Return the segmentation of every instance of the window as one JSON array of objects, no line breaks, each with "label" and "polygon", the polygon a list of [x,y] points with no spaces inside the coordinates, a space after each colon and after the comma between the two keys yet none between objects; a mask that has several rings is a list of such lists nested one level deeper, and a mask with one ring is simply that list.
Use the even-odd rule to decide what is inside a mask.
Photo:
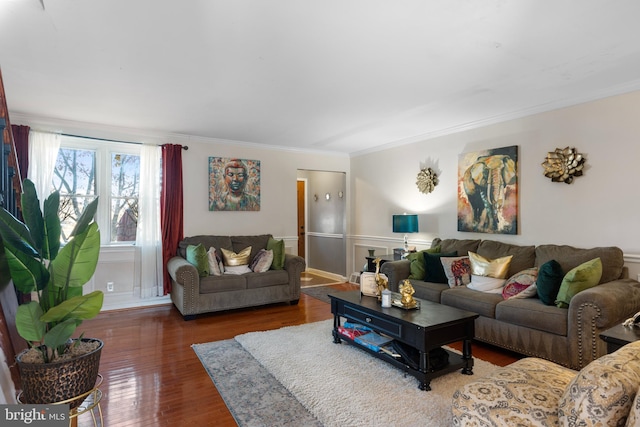
[{"label": "window", "polygon": [[97,221],[101,230],[102,244],[114,244],[126,242],[135,242],[138,219],[138,206],[140,171],[140,147],[135,144],[129,144],[86,138],[64,136],[58,154],[53,180],[54,189],[59,190],[61,200],[59,213],[63,222],[62,241],[66,241],[85,205],[99,195],[100,199],[97,215]]}]

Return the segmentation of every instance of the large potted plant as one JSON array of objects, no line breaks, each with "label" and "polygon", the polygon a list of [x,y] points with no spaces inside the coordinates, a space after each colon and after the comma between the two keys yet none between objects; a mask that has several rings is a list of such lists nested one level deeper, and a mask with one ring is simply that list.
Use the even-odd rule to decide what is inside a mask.
[{"label": "large potted plant", "polygon": [[52,403],[70,399],[94,389],[98,373],[99,361],[103,343],[99,339],[71,338],[83,320],[95,317],[102,307],[103,293],[97,290],[83,296],[82,287],[92,278],[97,265],[100,247],[100,233],[94,218],[97,208],[98,198],[89,203],[78,218],[76,225],[65,245],[61,247],[60,240],[62,225],[58,213],[60,202],[59,192],[54,192],[46,199],[42,211],[34,185],[31,181],[25,180],[21,198],[23,223],[5,209],[0,210],[0,242],[4,247],[4,253],[15,288],[24,293],[35,293],[35,300],[19,305],[16,315],[16,327],[20,336],[26,340],[30,348],[16,356],[20,372],[23,402],[37,404]]}]

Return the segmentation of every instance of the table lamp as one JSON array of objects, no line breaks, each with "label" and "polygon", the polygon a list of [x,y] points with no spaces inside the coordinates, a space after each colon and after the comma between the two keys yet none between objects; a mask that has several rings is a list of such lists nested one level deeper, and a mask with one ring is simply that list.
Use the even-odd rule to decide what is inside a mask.
[{"label": "table lamp", "polygon": [[414,214],[412,215],[402,214],[404,215],[393,215],[393,233],[404,233],[404,247],[405,255],[408,251],[408,233],[418,233],[418,216]]}]

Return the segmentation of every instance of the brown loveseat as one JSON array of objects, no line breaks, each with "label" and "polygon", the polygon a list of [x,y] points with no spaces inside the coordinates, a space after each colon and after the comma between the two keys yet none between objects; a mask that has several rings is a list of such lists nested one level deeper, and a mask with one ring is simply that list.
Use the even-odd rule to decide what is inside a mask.
[{"label": "brown loveseat", "polygon": [[[576,294],[571,300],[568,308],[545,305],[539,298],[503,299],[502,294],[488,293],[461,286],[450,288],[448,284],[426,282],[421,280],[410,280],[415,290],[416,297],[478,313],[480,317],[475,320],[475,339],[482,341],[526,355],[546,359],[573,369],[580,369],[606,353],[606,343],[599,338],[600,332],[621,322],[640,310],[640,282],[627,278],[628,272],[624,266],[623,253],[618,247],[603,247],[588,249],[581,249],[563,245],[520,246],[489,240],[436,239],[432,243],[432,247],[440,246],[440,253],[456,252],[460,257],[471,251],[491,260],[513,254],[507,277],[531,267],[539,267],[547,261],[556,260],[565,273],[577,266],[599,256],[602,262],[602,277],[599,285]],[[380,271],[388,276],[390,289],[396,292],[399,282],[410,276],[410,260],[402,260],[384,263]]]},{"label": "brown loveseat", "polygon": [[250,262],[262,248],[266,250],[271,234],[250,236],[225,236],[203,235],[188,237],[179,243],[178,254],[169,260],[167,267],[172,280],[171,300],[186,320],[192,319],[198,314],[282,302],[297,304],[300,297],[301,274],[306,268],[305,260],[301,257],[285,253],[284,269],[280,270],[271,269],[260,273],[251,272],[239,275],[224,274],[219,276],[212,275],[200,278],[196,267],[186,260],[186,251],[188,246],[201,244],[207,249],[212,248],[229,250],[237,253],[251,245]]}]

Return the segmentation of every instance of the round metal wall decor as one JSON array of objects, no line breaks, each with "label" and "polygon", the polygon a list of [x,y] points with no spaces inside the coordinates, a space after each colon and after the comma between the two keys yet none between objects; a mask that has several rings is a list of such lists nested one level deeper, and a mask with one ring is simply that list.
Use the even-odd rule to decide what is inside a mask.
[{"label": "round metal wall decor", "polygon": [[575,177],[582,176],[586,158],[574,148],[567,147],[563,149],[558,148],[553,152],[549,152],[545,160],[542,164],[545,170],[544,175],[552,180],[552,182],[563,182],[567,184],[571,184]]},{"label": "round metal wall decor", "polygon": [[438,178],[436,173],[430,168],[424,168],[418,173],[417,178],[416,184],[420,192],[427,194],[433,191],[435,187],[438,183]]}]

